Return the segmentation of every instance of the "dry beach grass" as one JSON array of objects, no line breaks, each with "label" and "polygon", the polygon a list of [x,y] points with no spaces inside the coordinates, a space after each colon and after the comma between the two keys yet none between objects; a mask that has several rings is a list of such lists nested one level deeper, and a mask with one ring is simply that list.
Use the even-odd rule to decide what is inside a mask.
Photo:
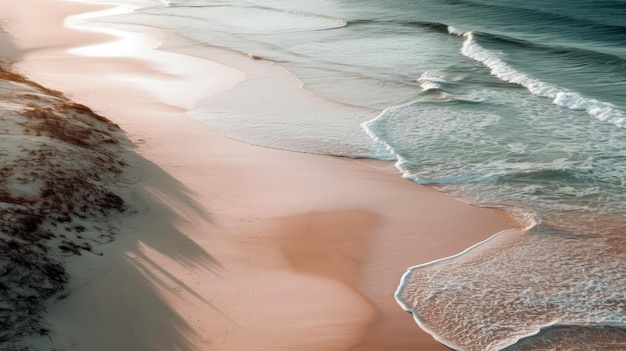
[{"label": "dry beach grass", "polygon": [[126,210],[124,200],[116,194],[113,186],[125,165],[119,154],[121,147],[117,144],[122,135],[118,127],[84,106],[71,102],[60,93],[43,87],[18,74],[0,68],[1,100],[14,102],[9,106],[3,106],[0,140],[2,146],[0,177],[0,293],[2,297],[0,312],[0,341],[7,342],[29,334],[48,334],[48,328],[40,318],[45,309],[46,300],[54,296],[63,297],[69,277],[61,258],[66,255],[80,255],[84,252],[94,253],[94,244],[110,241],[115,231],[103,223],[108,215]]}]

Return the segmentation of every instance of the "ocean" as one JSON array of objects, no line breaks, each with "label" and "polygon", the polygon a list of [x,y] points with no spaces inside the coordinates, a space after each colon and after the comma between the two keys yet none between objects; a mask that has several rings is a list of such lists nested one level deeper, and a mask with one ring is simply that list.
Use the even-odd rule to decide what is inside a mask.
[{"label": "ocean", "polygon": [[455,256],[424,264],[419,256],[399,282],[396,298],[400,306],[413,314],[418,325],[450,348],[464,351],[521,350],[626,350],[626,0],[556,2],[543,0],[319,0],[314,2],[289,0],[211,0],[128,1],[143,6],[128,14],[90,20],[125,29],[160,28],[169,32],[159,48],[212,59],[215,46],[236,51],[262,62],[273,74],[247,72],[248,79],[230,90],[198,100],[188,114],[232,138],[267,147],[337,156],[393,160],[403,177],[437,188],[473,205],[504,209],[524,230],[505,231]]}]

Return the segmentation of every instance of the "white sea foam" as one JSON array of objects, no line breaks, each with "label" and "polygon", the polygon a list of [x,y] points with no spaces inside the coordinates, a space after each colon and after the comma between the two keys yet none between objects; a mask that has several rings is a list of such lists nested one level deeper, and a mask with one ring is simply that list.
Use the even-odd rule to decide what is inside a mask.
[{"label": "white sea foam", "polygon": [[465,35],[464,34],[468,31],[463,30],[453,26],[448,26],[448,28],[447,28],[449,33],[452,34],[459,36]]},{"label": "white sea foam", "polygon": [[442,83],[445,83],[446,79],[446,74],[441,70],[430,70],[425,72],[416,80],[420,83],[420,87],[425,90],[434,90],[442,88]]},{"label": "white sea foam", "polygon": [[413,312],[418,323],[438,339],[456,350],[475,351],[496,351],[516,343],[520,339],[539,333],[544,327],[553,325],[576,326],[626,326],[626,315],[621,288],[626,284],[626,275],[622,267],[624,255],[596,255],[611,247],[601,242],[592,243],[553,231],[532,230],[526,233],[504,232],[457,255],[411,268],[404,277],[396,294],[399,304],[407,310]]},{"label": "white sea foam", "polygon": [[[521,85],[526,88],[534,95],[550,98],[556,105],[574,110],[585,110],[589,115],[602,121],[614,124],[619,127],[626,128],[626,112],[620,110],[612,104],[585,97],[578,93],[537,79],[527,74],[517,71],[502,60],[500,53],[484,49],[475,41],[473,32],[467,32],[462,34],[465,38],[461,51],[466,56],[482,63],[490,69],[491,74],[504,81]],[[459,35],[459,32],[453,29],[452,33]]]}]

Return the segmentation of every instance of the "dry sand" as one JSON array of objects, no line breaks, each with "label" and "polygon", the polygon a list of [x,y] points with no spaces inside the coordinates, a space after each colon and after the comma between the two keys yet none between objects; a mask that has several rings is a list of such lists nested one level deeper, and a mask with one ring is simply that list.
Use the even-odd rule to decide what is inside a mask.
[{"label": "dry sand", "polygon": [[[70,297],[51,306],[46,319],[52,326],[52,338],[33,341],[47,349],[84,350],[316,350],[447,350],[418,328],[410,316],[396,304],[393,295],[402,274],[409,266],[452,255],[508,226],[491,210],[471,207],[448,196],[401,178],[390,163],[319,156],[260,148],[228,139],[186,116],[183,107],[200,96],[230,88],[245,77],[242,72],[218,64],[171,53],[153,51],[128,57],[86,57],[68,53],[67,49],[114,39],[110,35],[65,29],[63,17],[98,7],[51,0],[2,0],[0,11],[24,55],[16,68],[45,86],[62,91],[78,102],[86,104],[121,126],[135,146],[128,156],[134,168],[128,175],[128,196],[141,211],[120,221],[121,235],[103,249],[104,256],[83,256],[69,261],[72,277]],[[184,92],[172,106],[154,96],[155,90]],[[147,43],[156,42],[148,36],[132,37]]]}]

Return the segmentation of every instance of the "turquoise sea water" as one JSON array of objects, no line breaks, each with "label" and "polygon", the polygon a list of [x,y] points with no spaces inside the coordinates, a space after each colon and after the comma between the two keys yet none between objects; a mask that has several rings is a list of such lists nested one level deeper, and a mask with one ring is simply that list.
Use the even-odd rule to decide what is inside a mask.
[{"label": "turquoise sea water", "polygon": [[[174,0],[164,3],[157,1],[133,14],[104,19],[108,22],[145,25],[171,30],[172,36],[163,40],[163,49],[201,51],[217,45],[284,66],[304,88],[328,105],[281,101],[279,97],[265,96],[252,108],[236,105],[226,92],[196,104],[189,114],[232,137],[256,144],[305,152],[395,160],[404,177],[433,186],[476,205],[503,208],[525,226],[524,232],[503,232],[457,256],[410,268],[400,282],[396,297],[401,306],[413,313],[420,326],[451,348],[462,350],[626,350],[626,0],[556,2],[535,0],[492,1],[488,0],[322,0],[314,2],[277,0],[242,1]],[[262,92],[266,81],[261,79],[235,88]]]}]

